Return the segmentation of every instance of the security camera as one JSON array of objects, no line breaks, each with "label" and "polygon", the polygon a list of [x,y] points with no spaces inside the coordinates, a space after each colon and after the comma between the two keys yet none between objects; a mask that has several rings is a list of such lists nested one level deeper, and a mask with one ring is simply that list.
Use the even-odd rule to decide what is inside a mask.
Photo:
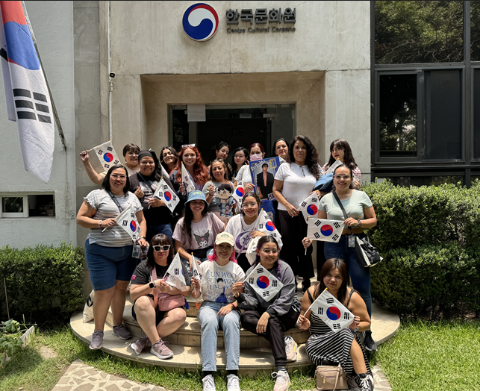
[{"label": "security camera", "polygon": [[110,73],[110,77],[113,78],[115,77],[115,73],[111,72],[113,73]]}]

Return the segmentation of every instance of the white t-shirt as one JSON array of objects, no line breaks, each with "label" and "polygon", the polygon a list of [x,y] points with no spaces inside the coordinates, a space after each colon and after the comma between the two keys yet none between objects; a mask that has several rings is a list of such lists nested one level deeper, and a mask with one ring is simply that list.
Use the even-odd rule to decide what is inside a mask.
[{"label": "white t-shirt", "polygon": [[[112,227],[108,228],[102,233],[103,228],[91,228],[88,237],[90,244],[95,244],[107,247],[121,247],[134,244],[131,237],[123,228],[116,224]],[[118,208],[105,189],[97,189],[89,193],[85,198],[88,203],[96,212],[92,219],[96,220],[103,220],[117,217],[120,213]],[[114,196],[124,211],[131,204],[135,213],[143,211],[143,207],[137,197],[132,192],[128,192],[123,196]]]},{"label": "white t-shirt", "polygon": [[220,266],[214,261],[204,261],[199,267],[199,271],[202,275],[201,285],[201,289],[203,300],[222,303],[231,303],[235,301],[232,291],[233,284],[236,282],[243,282],[245,278],[245,274],[240,266],[233,262],[229,262],[224,266]]},{"label": "white t-shirt", "polygon": [[[240,215],[236,215],[229,220],[225,229],[225,232],[230,233],[235,239],[235,251],[238,255],[240,252],[246,253],[248,246],[248,241],[245,244],[245,240],[250,240],[249,233],[254,229],[257,222],[258,218],[253,223],[249,225],[245,223],[243,214],[238,214]],[[277,241],[280,249],[282,248],[283,244],[281,239],[277,237]],[[264,229],[257,229],[256,230],[267,234],[271,234],[268,230]]]},{"label": "white t-shirt", "polygon": [[250,167],[249,165],[245,165],[243,166],[242,166],[237,175],[234,179],[238,182],[249,183],[253,183],[252,177],[251,176]]},{"label": "white t-shirt", "polygon": [[[296,208],[298,208],[301,202],[310,195],[317,180],[310,172],[306,165],[300,166],[295,163],[285,163],[280,165],[275,176],[275,180],[283,181],[282,195],[290,204]],[[278,210],[287,210],[280,202],[278,205]],[[320,175],[324,175],[323,169],[319,166]]]}]

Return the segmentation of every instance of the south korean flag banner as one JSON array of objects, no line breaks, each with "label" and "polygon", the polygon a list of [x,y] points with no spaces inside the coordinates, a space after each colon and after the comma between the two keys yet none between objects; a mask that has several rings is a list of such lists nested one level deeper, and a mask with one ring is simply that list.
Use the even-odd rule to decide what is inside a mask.
[{"label": "south korean flag banner", "polygon": [[284,286],[282,282],[280,281],[259,263],[254,269],[247,277],[245,281],[255,290],[258,295],[262,297],[266,301],[270,301]]},{"label": "south korean flag banner", "polygon": [[132,210],[132,205],[128,205],[130,206],[126,209],[116,218],[117,224],[121,226],[131,237],[134,242],[138,240],[140,236],[140,225],[137,220],[136,215],[133,209]]},{"label": "south korean flag banner", "polygon": [[180,290],[184,290],[186,286],[185,279],[183,273],[182,265],[179,254],[177,253],[165,274],[164,279],[169,285]]},{"label": "south korean flag banner", "polygon": [[193,254],[192,252],[192,266],[193,264],[192,271],[192,277],[196,279],[199,283],[202,279],[202,275],[199,270],[197,260]]},{"label": "south korean flag banner", "polygon": [[190,175],[190,174],[182,162],[181,172],[182,182],[184,184],[185,188],[187,194],[195,190],[196,188],[195,183]]},{"label": "south korean flag banner", "polygon": [[245,193],[243,182],[239,182],[238,181],[237,186],[234,191],[233,197],[234,199],[238,204],[241,208],[242,202],[242,200]]},{"label": "south korean flag banner", "polygon": [[332,174],[338,166],[343,165],[343,163],[338,159],[330,166],[325,174],[325,175]]},{"label": "south korean flag banner", "polygon": [[281,245],[279,241],[281,237],[280,233],[278,231],[273,223],[269,218],[266,212],[262,209],[259,214],[259,216],[257,220],[257,225],[255,230],[257,230],[268,233],[267,234],[267,235],[272,236],[278,241],[280,246]]},{"label": "south korean flag banner", "polygon": [[102,144],[91,149],[95,150],[95,153],[99,160],[105,172],[107,172],[111,166],[118,165],[120,161],[113,146],[111,141]]},{"label": "south korean flag banner", "polygon": [[171,189],[167,184],[163,178],[161,178],[158,184],[153,196],[158,199],[164,202],[164,203],[172,213],[179,202],[179,197]]},{"label": "south korean flag banner", "polygon": [[311,305],[307,311],[311,311],[333,330],[335,334],[342,329],[351,325],[354,320],[354,315],[330,293],[325,289]]},{"label": "south korean flag banner", "polygon": [[313,240],[317,240],[321,241],[338,243],[341,237],[344,226],[344,222],[342,221],[321,219],[313,218],[309,218],[307,222],[308,226],[307,233],[307,238]]},{"label": "south korean flag banner", "polygon": [[308,223],[309,216],[310,217],[316,218],[319,208],[320,200],[316,193],[317,192],[314,192],[306,198],[303,202],[299,204],[298,209],[300,211],[301,211],[307,223]]}]

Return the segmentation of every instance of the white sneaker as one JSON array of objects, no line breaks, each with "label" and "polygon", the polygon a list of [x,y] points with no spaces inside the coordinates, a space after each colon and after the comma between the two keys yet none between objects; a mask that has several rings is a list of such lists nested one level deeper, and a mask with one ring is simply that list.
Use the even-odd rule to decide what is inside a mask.
[{"label": "white sneaker", "polygon": [[239,377],[233,374],[231,374],[227,376],[227,391],[240,391],[239,378]]},{"label": "white sneaker", "polygon": [[203,391],[216,391],[214,380],[212,375],[207,375],[202,379],[203,387]]},{"label": "white sneaker", "polygon": [[274,387],[274,391],[288,391],[290,384],[290,379],[288,373],[282,370],[283,371],[278,372],[274,372],[271,376],[276,379],[275,385]]},{"label": "white sneaker", "polygon": [[285,336],[284,338],[285,344],[286,358],[287,362],[295,362],[297,359],[297,352],[298,346],[297,344],[291,336]]}]

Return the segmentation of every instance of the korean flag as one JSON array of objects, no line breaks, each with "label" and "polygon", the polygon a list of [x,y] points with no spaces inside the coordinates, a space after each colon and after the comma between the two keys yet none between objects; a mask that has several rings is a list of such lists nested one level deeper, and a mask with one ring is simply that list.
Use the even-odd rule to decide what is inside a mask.
[{"label": "korean flag", "polygon": [[186,282],[183,273],[182,265],[179,254],[177,253],[165,274],[164,280],[171,286],[180,290],[184,290],[186,286]]},{"label": "korean flag", "polygon": [[237,186],[234,191],[233,197],[240,207],[241,207],[243,197],[246,191],[245,192],[243,181],[242,183],[241,181],[237,183]]},{"label": "korean flag", "polygon": [[132,208],[132,205],[128,205],[130,206],[121,213],[121,214],[116,217],[117,224],[128,233],[131,237],[133,241],[139,240],[140,232],[140,225],[137,220],[136,215]]},{"label": "korean flag", "polygon": [[120,161],[113,146],[111,140],[105,143],[95,147],[93,149],[101,164],[106,173],[110,167],[120,163]]},{"label": "korean flag", "polygon": [[181,172],[182,182],[184,184],[186,191],[186,193],[190,193],[196,189],[195,183],[187,170],[182,162]]},{"label": "korean flag", "polygon": [[193,257],[192,266],[193,264],[192,271],[192,277],[196,279],[197,281],[201,283],[202,277],[202,275],[198,267],[197,260],[193,254],[192,252],[192,259]]},{"label": "korean flag", "polygon": [[350,326],[354,320],[354,315],[332,295],[331,295],[326,288],[311,305],[307,311],[308,312],[310,310],[334,331],[335,333],[346,327]]},{"label": "korean flag", "polygon": [[344,226],[343,221],[329,220],[323,219],[309,218],[307,222],[308,226],[307,237],[312,240],[316,240],[330,242],[338,243],[341,237]]},{"label": "korean flag", "polygon": [[265,301],[269,301],[283,288],[284,284],[274,276],[259,263],[254,269],[247,277],[245,281],[255,290],[258,295],[262,297]]},{"label": "korean flag", "polygon": [[298,209],[298,210],[303,212],[302,213],[307,223],[309,218],[316,218],[319,208],[320,200],[316,193],[317,192],[315,192],[310,195],[303,201],[299,204]]},{"label": "korean flag", "polygon": [[179,197],[171,189],[167,184],[163,178],[161,178],[158,184],[153,196],[158,199],[163,201],[170,211],[173,212],[175,208],[179,202]]}]

